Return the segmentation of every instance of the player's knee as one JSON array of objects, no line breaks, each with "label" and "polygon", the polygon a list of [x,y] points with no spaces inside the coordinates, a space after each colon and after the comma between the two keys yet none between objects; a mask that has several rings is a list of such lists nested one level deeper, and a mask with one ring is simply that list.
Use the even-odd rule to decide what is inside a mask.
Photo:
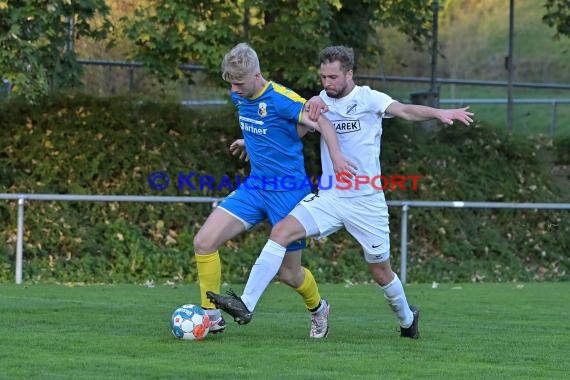
[{"label": "player's knee", "polygon": [[195,236],[193,242],[195,252],[200,253],[210,253],[215,251],[218,247],[215,246],[215,242],[209,235],[204,233],[200,230]]},{"label": "player's knee", "polygon": [[287,218],[274,225],[271,231],[270,238],[272,240],[283,246],[287,246],[293,242],[297,240],[301,239],[305,237],[304,229],[300,225],[298,226]]}]

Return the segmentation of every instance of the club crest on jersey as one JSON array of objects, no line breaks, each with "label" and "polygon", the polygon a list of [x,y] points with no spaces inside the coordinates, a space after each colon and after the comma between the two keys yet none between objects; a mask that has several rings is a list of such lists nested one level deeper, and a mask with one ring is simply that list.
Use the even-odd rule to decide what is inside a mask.
[{"label": "club crest on jersey", "polygon": [[263,117],[267,116],[267,107],[266,103],[262,102],[260,104],[259,102],[258,112],[259,116]]},{"label": "club crest on jersey", "polygon": [[354,114],[356,113],[356,109],[357,105],[356,103],[352,104],[347,106],[346,114],[349,115]]}]

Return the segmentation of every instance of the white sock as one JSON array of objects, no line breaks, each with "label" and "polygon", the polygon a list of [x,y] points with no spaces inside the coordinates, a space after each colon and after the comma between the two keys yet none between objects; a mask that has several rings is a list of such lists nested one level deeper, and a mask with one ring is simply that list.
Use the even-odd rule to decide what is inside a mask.
[{"label": "white sock", "polygon": [[221,317],[221,311],[218,309],[207,309],[206,312],[210,318],[211,321],[215,321]]},{"label": "white sock", "polygon": [[253,266],[241,298],[249,311],[253,312],[254,309],[261,296],[271,281],[276,275],[283,261],[283,259],[287,248],[269,239]]},{"label": "white sock", "polygon": [[398,317],[401,327],[406,328],[410,327],[413,322],[413,313],[411,311],[404,292],[403,286],[398,276],[395,274],[394,279],[388,284],[382,287],[384,291],[384,295],[389,305]]}]

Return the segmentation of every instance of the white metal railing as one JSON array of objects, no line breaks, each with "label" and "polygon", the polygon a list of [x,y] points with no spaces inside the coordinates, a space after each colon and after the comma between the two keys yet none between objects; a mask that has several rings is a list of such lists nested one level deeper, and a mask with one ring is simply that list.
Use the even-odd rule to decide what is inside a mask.
[{"label": "white metal railing", "polygon": [[425,207],[448,208],[475,208],[498,209],[519,209],[570,210],[570,203],[519,203],[497,202],[479,202],[457,201],[388,201],[388,206],[397,206],[402,207],[401,236],[401,271],[400,278],[402,283],[406,284],[407,266],[407,255],[408,215],[410,207]]},{"label": "white metal railing", "polygon": [[[73,201],[106,202],[179,203],[210,203],[214,206],[224,198],[190,196],[140,196],[118,195],[84,195],[62,194],[24,194],[0,193],[0,200],[16,200],[18,207],[16,258],[15,280],[16,284],[22,284],[23,250],[24,222],[24,207],[26,201]],[[416,201],[400,200],[398,201],[387,201],[388,206],[402,207],[401,236],[400,242],[401,250],[401,260],[400,279],[405,284],[407,279],[407,266],[408,218],[410,207],[460,208],[510,209],[564,210],[570,210],[570,203],[524,203],[490,202],[446,201]]]},{"label": "white metal railing", "polygon": [[20,194],[0,193],[0,199],[9,200],[17,200],[18,210],[16,256],[15,280],[16,284],[22,284],[23,252],[24,214],[24,207],[26,200],[41,201],[79,201],[102,202],[138,202],[149,203],[153,202],[170,203],[207,203],[211,202],[214,205],[224,198],[206,197],[158,196],[140,196],[118,195],[84,195],[62,194]]},{"label": "white metal railing", "polygon": [[[512,104],[541,105],[551,105],[551,121],[549,131],[550,136],[555,136],[557,125],[557,112],[559,104],[566,105],[570,105],[570,99],[567,98],[563,99],[550,98],[552,99],[540,98],[530,98],[526,99],[512,99]],[[477,99],[440,99],[439,104],[458,104],[460,107],[477,104],[492,105],[508,105],[508,99],[504,98],[481,98]]]}]

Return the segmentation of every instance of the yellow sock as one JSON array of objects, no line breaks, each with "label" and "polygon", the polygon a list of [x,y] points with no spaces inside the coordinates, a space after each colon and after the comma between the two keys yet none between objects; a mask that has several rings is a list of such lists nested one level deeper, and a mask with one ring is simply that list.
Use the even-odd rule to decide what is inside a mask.
[{"label": "yellow sock", "polygon": [[195,257],[197,265],[201,300],[201,305],[203,308],[214,309],[217,307],[209,301],[206,295],[206,291],[212,291],[218,294],[220,293],[221,285],[221,266],[219,252],[216,251],[210,254],[195,254]]},{"label": "yellow sock", "polygon": [[320,305],[321,297],[316,282],[311,272],[306,268],[302,267],[305,273],[305,276],[303,282],[300,287],[296,288],[295,291],[301,295],[306,305],[309,310],[314,309]]}]

